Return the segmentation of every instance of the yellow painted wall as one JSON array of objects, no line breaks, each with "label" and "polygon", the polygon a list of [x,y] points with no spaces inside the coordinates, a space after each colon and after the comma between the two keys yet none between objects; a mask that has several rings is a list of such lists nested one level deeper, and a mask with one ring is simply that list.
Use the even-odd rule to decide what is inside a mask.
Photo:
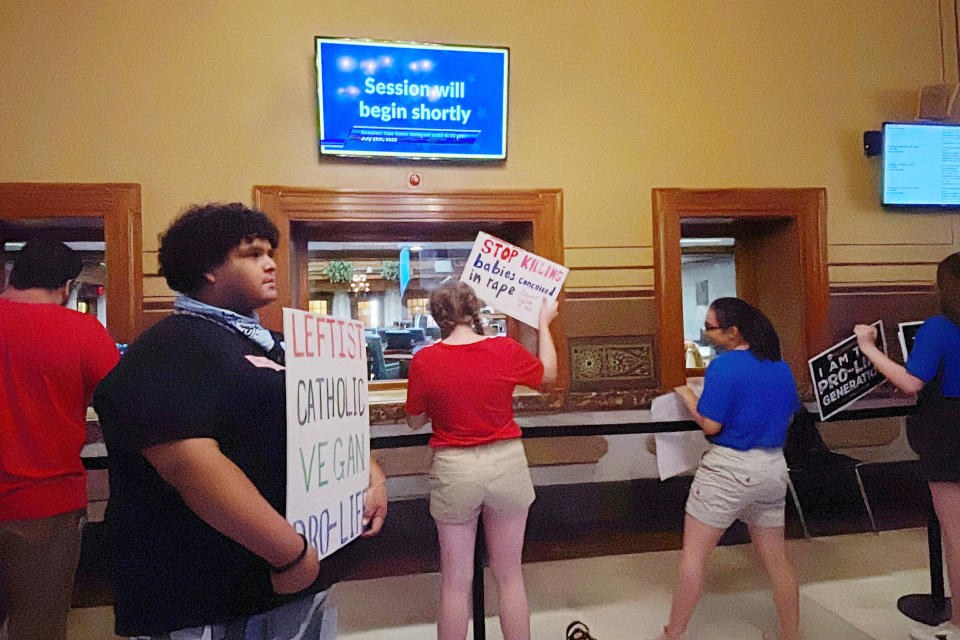
[{"label": "yellow painted wall", "polygon": [[[916,281],[930,276],[923,266],[885,270],[863,263],[912,262],[915,248],[932,263],[957,247],[956,217],[889,213],[878,206],[876,164],[861,153],[861,134],[887,120],[914,118],[919,87],[941,80],[938,0],[595,0],[511,0],[390,2],[359,0],[295,0],[214,2],[199,0],[6,0],[0,4],[0,181],[141,182],[145,252],[156,250],[156,236],[183,205],[212,199],[250,201],[252,184],[402,190],[412,166],[423,175],[422,190],[559,187],[564,191],[565,243],[576,267],[569,286],[588,290],[597,286],[652,287],[651,189],[657,187],[827,187],[832,282]],[[323,35],[507,46],[511,48],[509,159],[499,167],[423,166],[412,163],[363,165],[317,160],[313,35]],[[957,80],[953,50],[947,52],[947,79]]]}]

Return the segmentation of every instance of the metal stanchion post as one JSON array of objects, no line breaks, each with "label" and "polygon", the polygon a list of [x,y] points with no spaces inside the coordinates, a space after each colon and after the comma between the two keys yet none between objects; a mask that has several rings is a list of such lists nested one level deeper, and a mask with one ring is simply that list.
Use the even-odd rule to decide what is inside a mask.
[{"label": "metal stanchion post", "polygon": [[903,614],[912,619],[931,626],[935,626],[951,618],[951,607],[950,598],[945,597],[942,548],[940,526],[931,499],[929,507],[927,526],[928,536],[929,567],[931,582],[931,594],[910,594],[900,597],[897,602],[897,607]]},{"label": "metal stanchion post", "polygon": [[478,519],[474,558],[474,568],[472,592],[473,598],[473,640],[485,640],[485,596],[484,591],[485,537],[482,514]]}]

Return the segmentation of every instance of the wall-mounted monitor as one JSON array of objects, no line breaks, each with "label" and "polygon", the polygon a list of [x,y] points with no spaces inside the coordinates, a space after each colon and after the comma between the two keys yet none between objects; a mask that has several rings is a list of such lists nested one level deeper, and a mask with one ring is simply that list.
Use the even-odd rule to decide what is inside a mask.
[{"label": "wall-mounted monitor", "polygon": [[506,155],[509,55],[508,48],[443,45],[316,37],[316,54],[319,118],[319,147],[321,155],[486,161],[504,160]]},{"label": "wall-mounted monitor", "polygon": [[882,201],[884,205],[896,207],[960,207],[960,126],[918,122],[914,123],[884,123],[883,130],[882,180]]}]

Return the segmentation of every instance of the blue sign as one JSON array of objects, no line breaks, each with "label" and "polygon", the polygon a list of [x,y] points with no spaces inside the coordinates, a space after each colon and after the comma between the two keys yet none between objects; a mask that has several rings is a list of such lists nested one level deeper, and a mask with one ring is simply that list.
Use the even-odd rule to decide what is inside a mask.
[{"label": "blue sign", "polygon": [[385,42],[316,37],[316,59],[318,86],[320,153],[334,155],[497,160],[506,158],[508,49]]}]

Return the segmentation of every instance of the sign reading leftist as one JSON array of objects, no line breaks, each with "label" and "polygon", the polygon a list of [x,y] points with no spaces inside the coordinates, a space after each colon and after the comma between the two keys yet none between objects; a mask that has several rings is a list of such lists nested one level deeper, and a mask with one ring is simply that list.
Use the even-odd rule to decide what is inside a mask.
[{"label": "sign reading leftist", "polygon": [[[110,465],[110,498],[108,508],[117,635],[221,639],[250,628],[271,628],[271,638],[321,637],[326,588],[337,579],[336,564],[320,563],[316,549],[285,519],[287,406],[285,388],[285,346],[282,335],[262,327],[255,310],[277,299],[275,250],[279,233],[264,213],[236,204],[193,207],[174,221],[160,239],[160,273],[178,294],[173,312],[142,334],[96,391],[95,406],[104,430]],[[371,523],[369,534],[378,532],[387,506],[382,471],[371,461],[367,468],[371,486],[361,524]]]},{"label": "sign reading leftist", "polygon": [[96,317],[65,308],[73,282],[83,269],[80,256],[61,242],[40,241],[27,243],[15,256],[9,284],[0,296],[0,485],[0,619],[4,604],[7,608],[7,630],[11,639],[59,640],[66,637],[66,622],[81,545],[80,527],[87,505],[86,474],[80,454],[86,438],[86,411],[97,384],[115,365],[120,355],[112,339]]},{"label": "sign reading leftist", "polygon": [[364,503],[370,455],[366,349],[363,323],[357,321],[317,315],[295,309],[283,308],[284,332],[286,344],[287,448],[287,477],[286,516],[298,532],[306,536],[323,559],[363,533]]},{"label": "sign reading leftist", "polygon": [[534,328],[539,328],[539,312],[542,299],[556,300],[568,273],[567,268],[486,233],[479,232],[460,279],[474,290],[476,296],[498,311],[515,318]]}]

